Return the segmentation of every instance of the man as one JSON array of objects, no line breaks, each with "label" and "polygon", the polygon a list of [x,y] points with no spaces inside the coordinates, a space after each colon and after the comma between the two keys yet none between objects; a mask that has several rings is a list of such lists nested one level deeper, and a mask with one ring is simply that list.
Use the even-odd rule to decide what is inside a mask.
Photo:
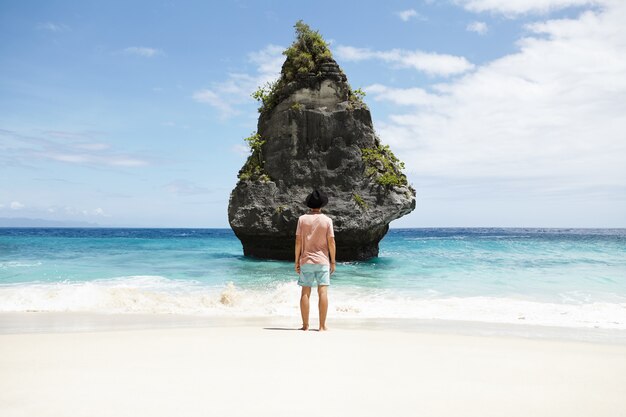
[{"label": "man", "polygon": [[328,305],[327,289],[330,284],[330,276],[335,270],[335,254],[336,250],[332,220],[327,216],[321,213],[321,208],[328,203],[328,196],[319,190],[315,190],[306,198],[306,205],[310,208],[310,212],[301,216],[298,221],[296,233],[295,256],[295,269],[299,276],[298,284],[302,287],[300,302],[300,307],[303,324],[301,330],[309,330],[309,300],[312,286],[317,285],[319,300],[319,331],[326,331],[326,320]]}]

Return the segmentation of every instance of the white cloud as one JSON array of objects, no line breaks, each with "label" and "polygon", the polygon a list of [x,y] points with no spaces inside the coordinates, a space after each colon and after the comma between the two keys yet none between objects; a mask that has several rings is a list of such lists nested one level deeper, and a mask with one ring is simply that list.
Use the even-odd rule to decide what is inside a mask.
[{"label": "white cloud", "polygon": [[[221,95],[214,91],[209,89],[202,89],[193,93],[192,98],[199,103],[205,103],[210,105],[217,109],[222,117],[226,118],[235,115],[239,113],[232,104],[233,100],[232,98],[225,95]],[[220,86],[216,86],[217,90],[221,88]]]},{"label": "white cloud", "polygon": [[265,82],[272,81],[278,77],[285,58],[282,54],[285,48],[275,45],[270,44],[260,51],[248,53],[248,59],[257,65],[258,79],[259,77],[261,82]]},{"label": "white cloud", "polygon": [[110,148],[110,144],[100,143],[80,143],[75,145],[77,149],[82,149],[90,151],[98,151],[105,150]]},{"label": "white cloud", "polygon": [[208,104],[218,110],[222,118],[227,118],[239,113],[237,106],[252,102],[251,94],[260,86],[277,79],[280,74],[280,70],[284,59],[282,52],[284,48],[279,46],[270,44],[261,50],[248,54],[248,60],[252,63],[256,65],[256,74],[252,75],[244,73],[233,73],[229,74],[227,80],[221,82],[213,83],[210,88],[201,89],[194,92],[192,97],[195,101]]},{"label": "white cloud", "polygon": [[250,153],[250,147],[242,144],[235,144],[231,149],[232,151],[241,156],[246,157],[251,154]]},{"label": "white cloud", "polygon": [[421,16],[416,10],[412,9],[408,9],[406,10],[400,11],[395,13],[401,20],[406,22],[410,20],[412,18],[420,18]]},{"label": "white cloud", "polygon": [[475,32],[481,35],[485,35],[488,31],[488,27],[486,23],[484,22],[474,21],[467,25],[466,30],[470,31],[471,32]]},{"label": "white cloud", "polygon": [[159,49],[152,48],[148,47],[128,47],[123,50],[122,53],[129,55],[133,55],[142,57],[151,58],[159,55],[163,55],[163,51]]},{"label": "white cloud", "polygon": [[79,140],[85,141],[90,140],[99,133],[95,132],[69,131],[67,130],[43,130],[42,132],[47,136],[56,138],[61,139],[65,139],[71,141],[81,141]]},{"label": "white cloud", "polygon": [[387,101],[400,106],[386,121],[376,123],[381,138],[393,147],[415,177],[425,182],[441,179],[445,181],[472,181],[489,189],[489,184],[507,184],[515,190],[525,187],[537,193],[552,194],[600,193],[611,198],[624,198],[623,191],[626,187],[626,73],[626,45],[622,23],[626,20],[626,3],[610,3],[605,10],[586,11],[573,19],[549,20],[528,25],[530,34],[519,41],[519,51],[486,64],[456,80],[436,85],[427,90],[422,88],[396,89],[377,84],[366,88],[369,99]]},{"label": "white cloud", "polygon": [[424,52],[419,50],[411,51],[398,49],[394,49],[387,51],[374,51],[367,48],[358,48],[350,46],[337,46],[335,53],[338,58],[347,61],[359,61],[375,59],[390,63],[401,68],[412,68],[430,75],[437,76],[449,76],[466,72],[474,68],[473,64],[469,62],[466,58],[452,55],[435,53]]},{"label": "white cloud", "polygon": [[37,154],[39,156],[56,161],[76,164],[97,165],[104,165],[122,167],[138,167],[148,165],[147,161],[129,156],[121,155],[104,155],[81,153],[42,152]]},{"label": "white cloud", "polygon": [[90,212],[87,212],[88,215],[91,215],[97,217],[103,217],[108,218],[113,216],[105,212],[102,208],[99,207],[94,209]]},{"label": "white cloud", "polygon": [[[94,208],[80,207],[69,205],[38,205],[36,201],[31,204],[23,204],[18,201],[14,201],[5,206],[16,212],[13,216],[27,217],[30,218],[62,221],[73,220],[94,220],[114,217],[100,207]],[[78,216],[83,219],[77,219]],[[0,208],[3,206],[0,203]]]},{"label": "white cloud", "polygon": [[50,22],[44,22],[46,23],[41,23],[37,25],[37,29],[42,30],[46,30],[52,32],[65,32],[70,30],[71,29],[67,26],[63,24],[56,23]]},{"label": "white cloud", "polygon": [[144,158],[112,149],[109,144],[101,142],[94,142],[90,134],[82,132],[71,132],[45,131],[35,136],[7,130],[0,130],[0,153],[13,161],[30,163],[33,158],[57,161],[72,164],[78,164],[94,166],[131,167],[147,166],[149,162]]},{"label": "white cloud", "polygon": [[[461,5],[468,10],[475,12],[493,12],[511,16],[530,13],[536,13],[543,14],[552,11],[569,7],[577,7],[595,5],[603,3],[601,0],[456,0],[456,3]],[[612,0],[616,2],[621,0]]]},{"label": "white cloud", "polygon": [[148,165],[148,162],[142,159],[134,158],[135,157],[122,156],[116,155],[118,156],[110,156],[98,158],[93,159],[92,162],[100,163],[113,166],[126,167],[139,167]]},{"label": "white cloud", "polygon": [[366,92],[372,95],[373,99],[377,101],[388,101],[398,105],[429,106],[433,106],[441,102],[441,97],[438,95],[429,93],[425,90],[417,87],[404,89],[398,88],[392,88],[379,84],[375,84],[365,88]]},{"label": "white cloud", "polygon": [[191,195],[206,194],[211,192],[208,188],[197,185],[187,180],[177,179],[163,186],[165,190],[173,194],[182,195]]}]

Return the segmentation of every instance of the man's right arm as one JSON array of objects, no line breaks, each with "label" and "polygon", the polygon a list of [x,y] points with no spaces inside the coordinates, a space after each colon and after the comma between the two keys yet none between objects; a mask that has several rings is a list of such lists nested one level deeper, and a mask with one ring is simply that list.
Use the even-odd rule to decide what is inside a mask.
[{"label": "man's right arm", "polygon": [[335,240],[334,236],[329,236],[327,239],[328,246],[329,250],[330,260],[330,272],[331,274],[335,272],[336,261],[335,259],[336,253],[336,249]]},{"label": "man's right arm", "polygon": [[300,266],[301,246],[301,242],[300,235],[296,235],[295,248],[295,270],[299,275],[300,271]]},{"label": "man's right arm", "polygon": [[300,271],[300,258],[302,250],[301,235],[301,218],[299,218],[297,224],[296,230],[295,253],[295,270],[299,275]]}]

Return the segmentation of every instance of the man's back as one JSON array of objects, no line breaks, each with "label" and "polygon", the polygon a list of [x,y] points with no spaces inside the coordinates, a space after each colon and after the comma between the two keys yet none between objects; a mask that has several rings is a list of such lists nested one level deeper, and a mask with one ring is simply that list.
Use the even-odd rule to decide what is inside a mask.
[{"label": "man's back", "polygon": [[326,319],[328,307],[328,288],[330,284],[330,276],[335,270],[335,264],[336,248],[332,220],[321,213],[321,208],[328,203],[328,198],[325,193],[318,190],[314,190],[305,200],[306,204],[311,210],[308,214],[302,215],[298,220],[295,243],[295,271],[299,274],[298,285],[302,287],[300,305],[303,325],[300,330],[309,330],[309,299],[312,287],[317,286],[319,301],[319,312],[320,322],[319,331],[326,331]]},{"label": "man's back", "polygon": [[300,266],[307,263],[314,264],[323,264],[327,265],[331,263],[328,256],[329,251],[328,242],[328,237],[334,237],[332,220],[327,216],[321,213],[309,213],[303,215],[299,218],[296,232],[296,236],[300,238],[302,247],[300,261]]}]

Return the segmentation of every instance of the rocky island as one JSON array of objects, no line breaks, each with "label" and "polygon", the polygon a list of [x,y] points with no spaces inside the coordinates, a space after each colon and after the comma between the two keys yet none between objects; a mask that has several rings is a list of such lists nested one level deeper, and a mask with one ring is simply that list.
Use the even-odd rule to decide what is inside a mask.
[{"label": "rocky island", "polygon": [[298,217],[308,211],[303,201],[313,188],[322,189],[329,197],[329,203],[324,210],[334,221],[338,261],[364,260],[378,255],[378,244],[388,230],[391,221],[411,212],[415,207],[415,192],[402,172],[404,166],[387,146],[382,145],[374,130],[369,109],[363,101],[364,93],[360,90],[352,90],[345,75],[333,58],[327,44],[319,33],[300,21],[296,25],[296,41],[283,53],[286,57],[278,80],[259,89],[253,95],[260,103],[257,132],[246,138],[252,152],[238,174],[239,180],[230,197],[228,211],[229,223],[242,244],[245,256],[284,260],[293,259],[295,233]]}]

